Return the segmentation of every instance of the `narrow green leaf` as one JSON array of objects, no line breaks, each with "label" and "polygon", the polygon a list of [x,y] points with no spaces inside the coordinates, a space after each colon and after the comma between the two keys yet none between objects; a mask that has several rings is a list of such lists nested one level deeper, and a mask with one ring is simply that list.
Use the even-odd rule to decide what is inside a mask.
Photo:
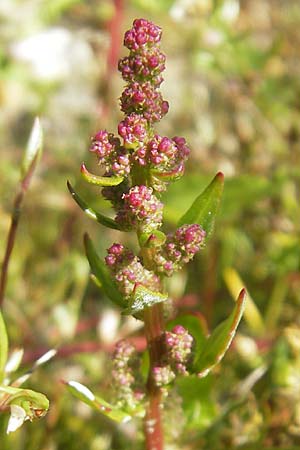
[{"label": "narrow green leaf", "polygon": [[158,303],[166,301],[168,297],[168,295],[157,292],[152,291],[141,285],[137,284],[135,288],[128,306],[121,314],[127,315],[131,314],[133,315],[138,313],[142,311],[146,308]]},{"label": "narrow green leaf", "polygon": [[90,390],[90,389],[78,382],[74,381],[70,381],[65,383],[68,389],[71,393],[73,395],[97,411],[100,412],[111,419],[119,423],[123,422],[127,422],[131,420],[131,416],[127,412],[117,408],[108,403],[100,397],[94,395]]},{"label": "narrow green leaf", "polygon": [[[251,296],[248,291],[247,299],[247,303],[245,308],[244,317],[246,322],[253,333],[257,336],[264,336],[266,332],[266,327],[262,316],[252,297]],[[237,294],[242,288],[245,284],[235,269],[228,267],[223,271],[223,276],[226,284],[233,299],[235,299]]]},{"label": "narrow green leaf", "polygon": [[85,247],[86,255],[88,259],[90,266],[92,272],[98,280],[104,292],[112,302],[121,307],[124,308],[126,303],[121,295],[112,279],[106,266],[104,262],[100,259],[95,250],[92,242],[88,234],[84,234],[84,243]]},{"label": "narrow green leaf", "polygon": [[219,209],[224,183],[224,177],[223,173],[219,172],[212,181],[207,187],[196,199],[191,206],[178,222],[178,226],[181,226],[185,224],[191,224],[195,223],[200,225],[206,232],[206,237],[209,237],[213,229],[216,216]]},{"label": "narrow green leaf", "polygon": [[235,307],[231,315],[216,328],[207,340],[202,350],[195,357],[193,364],[194,371],[197,372],[199,377],[204,377],[213,369],[215,365],[219,363],[228,349],[232,341],[239,323],[243,314],[245,305],[246,293],[245,289],[242,289],[237,300]]},{"label": "narrow green leaf", "polygon": [[95,175],[89,172],[86,167],[84,163],[82,163],[81,168],[81,173],[83,177],[87,182],[91,184],[105,187],[108,186],[116,186],[120,184],[123,180],[125,178],[121,177],[114,176],[108,177],[103,177]]},{"label": "narrow green leaf", "polygon": [[5,375],[5,366],[7,361],[8,355],[8,339],[7,335],[6,328],[3,317],[0,310],[0,385],[3,380]]},{"label": "narrow green leaf", "polygon": [[166,235],[162,232],[159,230],[154,230],[154,231],[146,233],[142,233],[139,237],[139,242],[141,247],[151,248],[156,247],[163,245],[166,240]]},{"label": "narrow green leaf", "polygon": [[90,207],[78,194],[74,189],[71,184],[67,180],[67,186],[69,191],[71,195],[75,201],[79,206],[88,216],[89,217],[101,224],[109,228],[120,230],[122,229],[114,220],[97,212]]},{"label": "narrow green leaf", "polygon": [[33,166],[37,163],[42,151],[43,137],[42,129],[41,126],[40,121],[37,117],[34,122],[25,152],[21,166],[21,174],[22,178],[26,177],[29,171],[30,171],[34,168]]}]

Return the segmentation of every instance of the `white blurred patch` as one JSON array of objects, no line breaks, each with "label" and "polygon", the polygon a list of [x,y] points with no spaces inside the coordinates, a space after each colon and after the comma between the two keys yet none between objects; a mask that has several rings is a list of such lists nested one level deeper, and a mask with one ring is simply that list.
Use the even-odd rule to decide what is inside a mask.
[{"label": "white blurred patch", "polygon": [[177,0],[173,5],[170,10],[170,15],[174,20],[178,21],[182,20],[185,16],[186,12],[186,8],[192,4],[193,2],[193,0]]},{"label": "white blurred patch", "polygon": [[99,321],[97,329],[98,335],[102,342],[109,343],[114,342],[117,334],[120,321],[120,314],[112,309],[108,309],[103,311]]},{"label": "white blurred patch", "polygon": [[240,10],[239,0],[226,0],[221,7],[221,18],[226,22],[231,23],[235,21],[238,17]]},{"label": "white blurred patch", "polygon": [[53,349],[51,349],[44,354],[35,362],[35,366],[38,366],[43,364],[47,362],[55,356],[57,352],[57,350]]},{"label": "white blurred patch", "polygon": [[25,421],[28,420],[25,410],[21,407],[17,405],[12,405],[10,406],[11,414],[7,428],[7,434],[8,434],[15,431],[22,426]]},{"label": "white blurred patch", "polygon": [[208,46],[211,47],[217,47],[223,43],[225,38],[223,32],[215,28],[209,28],[204,32],[203,37],[203,43]]},{"label": "white blurred patch", "polygon": [[5,369],[5,373],[8,374],[9,374],[16,371],[19,367],[21,363],[23,357],[24,351],[23,349],[15,349],[11,354],[6,364]]},{"label": "white blurred patch", "polygon": [[19,42],[12,45],[11,52],[14,58],[22,62],[28,63],[32,70],[34,76],[44,81],[61,81],[79,73],[86,73],[90,68],[93,62],[93,54],[91,48],[84,40],[80,39],[68,30],[62,28],[54,27],[33,35]]}]

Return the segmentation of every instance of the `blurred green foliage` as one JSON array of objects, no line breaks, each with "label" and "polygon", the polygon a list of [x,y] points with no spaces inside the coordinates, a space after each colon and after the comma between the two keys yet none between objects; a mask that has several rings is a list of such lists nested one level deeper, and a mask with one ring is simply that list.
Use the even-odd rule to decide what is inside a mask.
[{"label": "blurred green foliage", "polygon": [[292,449],[300,446],[300,321],[298,312],[300,305],[300,215],[299,190],[300,168],[300,70],[299,59],[300,37],[300,5],[298,0],[173,0],[157,1],[3,0],[0,6],[0,143],[1,150],[0,229],[4,251],[13,198],[19,177],[22,153],[34,116],[41,116],[45,138],[44,154],[27,196],[11,264],[4,311],[11,347],[25,347],[25,363],[29,365],[48,348],[58,347],[58,356],[32,376],[29,387],[45,393],[50,400],[51,408],[46,417],[6,437],[7,414],[0,415],[1,449],[30,450],[71,450],[142,449],[140,422],[120,426],[98,416],[70,397],[61,380],[76,379],[107,395],[109,391],[109,355],[114,341],[128,334],[139,337],[138,323],[122,318],[90,282],[82,240],[83,231],[89,231],[101,256],[112,241],[121,239],[118,231],[105,229],[87,218],[72,200],[66,188],[66,179],[99,211],[111,214],[97,187],[84,190],[79,170],[82,159],[88,161],[87,149],[90,136],[100,127],[114,131],[119,114],[117,100],[123,86],[116,70],[115,54],[122,52],[120,38],[134,18],[144,16],[163,27],[163,47],[167,57],[166,82],[162,85],[165,97],[170,103],[170,113],[160,125],[160,133],[185,136],[193,149],[186,176],[172,186],[163,199],[167,205],[165,219],[173,226],[185,211],[187,206],[219,170],[225,173],[224,200],[214,233],[205,250],[189,267],[189,271],[170,282],[177,309],[183,312],[191,310],[203,313],[210,328],[226,317],[232,309],[230,291],[235,297],[240,287],[229,274],[235,274],[245,283],[263,322],[264,333],[257,333],[250,317],[241,326],[235,343],[223,363],[209,378],[186,385],[184,380],[176,386],[166,405],[165,418],[170,449]]}]

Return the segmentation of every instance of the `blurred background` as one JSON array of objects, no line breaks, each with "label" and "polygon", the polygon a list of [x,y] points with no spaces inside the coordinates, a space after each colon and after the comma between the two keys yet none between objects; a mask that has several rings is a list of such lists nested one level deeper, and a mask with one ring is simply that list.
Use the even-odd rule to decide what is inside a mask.
[{"label": "blurred background", "polygon": [[210,329],[226,317],[241,286],[245,286],[250,296],[248,309],[231,350],[219,368],[209,377],[176,387],[166,404],[167,449],[291,449],[300,445],[300,229],[299,182],[300,174],[300,4],[297,0],[2,0],[0,4],[0,206],[1,260],[4,252],[13,200],[19,178],[22,155],[35,115],[41,117],[45,139],[43,156],[26,198],[10,268],[4,310],[12,348],[25,347],[24,367],[28,367],[46,350],[53,347],[60,348],[57,357],[33,375],[28,386],[47,394],[52,408],[43,420],[24,425],[18,432],[6,437],[7,414],[0,417],[2,450],[75,450],[142,449],[141,424],[137,421],[119,427],[70,397],[60,380],[75,379],[108,396],[110,378],[108,368],[113,342],[127,335],[139,336],[139,322],[123,319],[91,281],[81,237],[88,230],[102,256],[112,242],[127,239],[130,245],[136,245],[132,238],[94,223],[83,214],[67,192],[65,180],[70,180],[79,192],[100,211],[110,212],[98,189],[84,184],[80,178],[80,163],[85,160],[92,172],[98,170],[87,150],[92,135],[101,128],[115,132],[121,116],[118,101],[124,84],[117,70],[117,59],[127,52],[122,46],[122,36],[136,18],[145,17],[163,28],[162,47],[168,58],[162,92],[171,105],[169,113],[156,128],[158,132],[167,136],[183,135],[192,149],[185,176],[164,194],[166,228],[170,228],[219,170],[225,173],[225,194],[215,231],[205,249],[185,271],[170,281],[169,289],[179,312],[196,311],[203,315]]}]

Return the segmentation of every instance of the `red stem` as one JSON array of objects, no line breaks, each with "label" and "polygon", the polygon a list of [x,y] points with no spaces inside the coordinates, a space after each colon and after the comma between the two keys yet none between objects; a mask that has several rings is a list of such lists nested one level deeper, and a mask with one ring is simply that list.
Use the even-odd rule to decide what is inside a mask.
[{"label": "red stem", "polygon": [[21,181],[19,188],[14,200],[13,209],[11,219],[11,223],[7,239],[7,243],[4,257],[1,270],[0,281],[0,307],[3,305],[6,286],[7,282],[8,270],[11,256],[15,242],[16,234],[19,222],[22,205],[25,194],[29,186],[34,170],[36,159],[31,165],[24,177]]},{"label": "red stem", "polygon": [[156,366],[160,366],[162,355],[161,337],[164,329],[162,304],[158,303],[150,308],[146,308],[144,315],[145,331],[149,351],[150,361],[150,366],[147,384],[148,404],[146,411],[144,426],[145,440],[145,446],[146,450],[163,450],[163,429],[161,419],[161,410],[162,398],[161,389],[155,385],[152,375],[152,369]]}]

